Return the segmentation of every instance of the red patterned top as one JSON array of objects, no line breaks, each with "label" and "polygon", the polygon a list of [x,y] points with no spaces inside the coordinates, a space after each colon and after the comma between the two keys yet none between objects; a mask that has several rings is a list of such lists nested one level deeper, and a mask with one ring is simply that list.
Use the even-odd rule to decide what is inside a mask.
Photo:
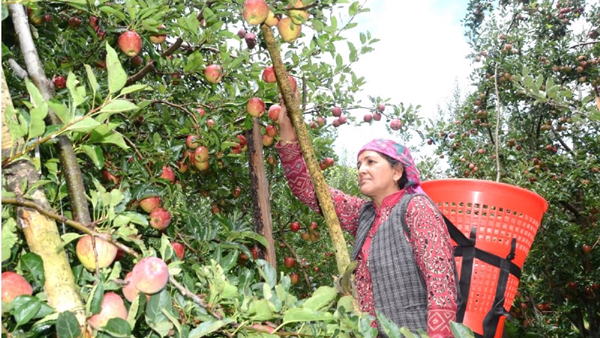
[{"label": "red patterned top", "polygon": [[[428,323],[427,331],[430,337],[435,338],[453,337],[448,323],[455,319],[457,307],[455,302],[457,294],[456,282],[453,275],[448,277],[446,271],[452,271],[452,252],[453,248],[445,225],[436,214],[435,207],[424,197],[415,197],[409,202],[407,214],[407,225],[411,230],[411,237],[409,241],[414,250],[416,261],[427,285],[428,293]],[[400,200],[405,191],[402,190],[383,199],[381,207],[376,207],[376,217],[357,258],[356,279],[356,289],[361,310],[375,316],[375,309],[371,277],[368,265],[368,259],[371,240],[378,228],[387,218],[391,210]],[[279,153],[288,183],[293,194],[313,210],[320,213],[318,202],[311,178],[297,144],[283,145],[279,142],[276,146]],[[359,214],[362,206],[366,201],[346,194],[338,190],[329,188],[342,228],[355,236],[357,231]],[[445,233],[445,236],[434,236],[438,233]],[[448,279],[450,283],[439,283]],[[441,259],[431,259],[435,255]]]}]

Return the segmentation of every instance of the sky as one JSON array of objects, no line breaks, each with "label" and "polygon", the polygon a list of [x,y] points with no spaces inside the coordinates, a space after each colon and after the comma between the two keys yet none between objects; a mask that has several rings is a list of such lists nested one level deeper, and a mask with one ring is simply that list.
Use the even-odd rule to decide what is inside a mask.
[{"label": "sky", "polygon": [[[438,113],[437,106],[444,106],[453,93],[458,84],[465,91],[469,90],[467,79],[470,73],[471,62],[465,58],[470,51],[463,34],[464,30],[460,21],[466,15],[467,0],[433,0],[403,1],[369,0],[366,5],[372,10],[359,16],[358,27],[351,32],[368,31],[381,40],[374,45],[375,51],[363,56],[352,68],[358,75],[365,77],[366,83],[363,93],[363,103],[368,103],[367,95],[389,98],[391,103],[403,102],[406,108],[409,104],[421,106],[419,117],[426,118]],[[386,131],[383,120],[368,126],[353,127],[345,124],[339,128],[339,135],[334,144],[334,148],[339,158],[346,154],[351,159],[356,158],[357,151],[365,144],[376,137],[392,137]],[[364,112],[355,111],[354,115],[361,121]]]}]

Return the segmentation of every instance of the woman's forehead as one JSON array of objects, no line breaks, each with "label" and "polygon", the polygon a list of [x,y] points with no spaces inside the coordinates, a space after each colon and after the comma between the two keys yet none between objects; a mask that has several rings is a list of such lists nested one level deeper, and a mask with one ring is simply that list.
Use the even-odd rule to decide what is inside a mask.
[{"label": "woman's forehead", "polygon": [[375,151],[367,150],[365,151],[364,151],[358,156],[358,160],[359,162],[367,158],[383,158],[381,154]]}]

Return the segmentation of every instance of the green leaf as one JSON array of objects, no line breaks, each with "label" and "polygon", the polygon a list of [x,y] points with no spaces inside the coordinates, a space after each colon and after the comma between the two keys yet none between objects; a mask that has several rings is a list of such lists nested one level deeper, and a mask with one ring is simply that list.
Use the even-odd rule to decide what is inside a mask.
[{"label": "green leaf", "polygon": [[103,283],[97,283],[92,289],[91,293],[91,297],[88,299],[87,308],[87,312],[91,314],[96,314],[100,312],[101,310],[101,304],[103,300],[104,296],[104,287]]},{"label": "green leaf", "polygon": [[71,233],[68,233],[61,235],[61,238],[63,242],[63,245],[65,245],[81,237],[82,237],[82,235],[77,233]]},{"label": "green leaf", "polygon": [[29,79],[30,78],[25,78],[25,82],[27,90],[33,103],[34,107],[40,107],[46,104],[46,100],[44,98],[42,94],[39,90]]},{"label": "green leaf", "polygon": [[205,322],[201,323],[198,327],[189,332],[188,338],[199,338],[207,335],[216,331],[232,322],[232,319],[227,318],[227,319],[216,321],[209,322]]},{"label": "green leaf", "polygon": [[334,317],[329,313],[321,312],[306,308],[291,308],[285,312],[283,319],[284,323],[301,322],[305,322],[326,320],[330,320]]},{"label": "green leaf", "polygon": [[130,20],[134,21],[136,19],[137,11],[138,4],[134,1],[136,0],[128,0],[126,1],[125,2],[127,11],[130,18]]},{"label": "green leaf", "polygon": [[173,324],[177,330],[177,332],[181,332],[182,331],[181,324],[179,321],[178,317],[177,317],[172,313],[171,312],[166,310],[167,309],[163,309],[163,313]]},{"label": "green leaf", "polygon": [[79,326],[79,323],[76,317],[72,312],[68,311],[64,311],[59,314],[56,325],[56,333],[57,337],[66,338],[78,338],[81,334],[81,330]]},{"label": "green leaf", "polygon": [[2,262],[7,261],[11,256],[11,248],[19,241],[18,237],[16,233],[16,222],[14,218],[10,218],[2,222],[2,228],[1,226],[2,234]]},{"label": "green leaf", "polygon": [[162,310],[165,309],[172,312],[172,305],[170,295],[166,289],[166,288],[158,293],[151,295],[146,307],[146,317],[148,321],[156,324],[167,320],[167,317],[163,314]]},{"label": "green leaf", "polygon": [[103,329],[112,336],[117,337],[131,337],[131,327],[127,321],[121,318],[114,317],[116,318],[111,318]]},{"label": "green leaf", "polygon": [[63,123],[64,124],[68,123],[70,120],[70,116],[68,107],[67,107],[62,103],[55,99],[52,99],[48,101],[48,105],[51,110],[58,116]]},{"label": "green leaf", "polygon": [[111,144],[113,144],[119,147],[124,150],[128,150],[130,147],[126,145],[126,144],[123,137],[120,133],[116,132],[112,132],[112,133],[104,135],[98,139],[94,139],[94,143]]},{"label": "green leaf", "polygon": [[24,303],[20,304],[14,308],[14,315],[17,325],[22,325],[28,323],[32,319],[33,319],[40,309],[41,307],[41,301],[35,297],[30,297],[30,299]]},{"label": "green leaf", "polygon": [[263,321],[273,319],[274,315],[270,308],[268,300],[264,299],[256,300],[251,302],[249,308],[248,312],[250,316],[250,319],[257,321]]},{"label": "green leaf", "polygon": [[85,117],[85,118],[74,124],[70,126],[65,130],[68,130],[82,132],[86,132],[90,131],[94,129],[100,125],[100,123],[90,117]]},{"label": "green leaf", "polygon": [[109,93],[115,93],[122,89],[125,85],[127,80],[127,75],[124,70],[121,64],[116,52],[110,45],[107,40],[106,45],[107,54],[106,57],[106,66],[108,74]]},{"label": "green leaf", "polygon": [[92,161],[92,163],[97,167],[95,168],[101,169],[104,165],[104,158],[103,153],[101,148],[94,145],[82,145],[82,148],[86,154]]},{"label": "green leaf", "polygon": [[81,86],[77,87],[78,81],[73,73],[69,72],[66,85],[69,90],[71,97],[72,97],[74,106],[76,107],[85,102],[86,98],[85,86]]},{"label": "green leaf", "polygon": [[127,17],[125,15],[122,11],[116,9],[110,6],[101,6],[99,10],[109,15],[110,16],[115,16],[121,20],[122,21],[128,21]]},{"label": "green leaf", "polygon": [[23,138],[27,133],[27,121],[23,118],[21,114],[17,115],[18,111],[14,109],[12,105],[7,105],[5,109],[5,120],[11,135],[12,139],[15,140]]},{"label": "green leaf", "polygon": [[46,125],[44,119],[47,115],[48,111],[48,107],[45,103],[42,107],[36,107],[30,110],[30,121],[28,134],[28,138],[32,139],[39,136],[44,134],[45,129]]},{"label": "green leaf", "polygon": [[455,337],[466,338],[474,338],[474,334],[472,330],[468,327],[463,324],[452,321],[450,323],[450,328]]},{"label": "green leaf", "polygon": [[100,113],[98,120],[102,121],[109,116],[115,113],[129,111],[133,110],[137,110],[139,108],[135,104],[127,100],[118,99],[109,103],[100,110]]},{"label": "green leaf", "polygon": [[256,264],[260,267],[259,272],[265,281],[271,288],[275,287],[277,281],[277,277],[276,272],[273,266],[272,266],[264,260],[260,259],[256,261]]},{"label": "green leaf", "polygon": [[244,238],[250,238],[260,243],[264,246],[267,247],[268,245],[266,240],[265,237],[255,232],[251,231],[242,231],[240,235]]},{"label": "green leaf", "polygon": [[100,88],[98,84],[97,80],[93,71],[90,65],[86,64],[85,63],[85,67],[89,83],[92,90],[94,96],[96,95],[96,91]]},{"label": "green leaf", "polygon": [[129,86],[122,89],[119,95],[123,95],[138,91],[149,89],[151,89],[151,87],[147,85],[140,84],[136,84],[136,85]]},{"label": "green leaf", "polygon": [[45,283],[44,264],[42,258],[37,254],[32,252],[28,252],[30,253],[25,254],[20,257],[20,261],[22,268],[30,272],[31,274],[40,285],[42,285]]},{"label": "green leaf", "polygon": [[335,299],[337,295],[335,288],[327,286],[321,286],[314,292],[312,296],[303,303],[303,307],[315,310],[318,310],[332,303]]}]

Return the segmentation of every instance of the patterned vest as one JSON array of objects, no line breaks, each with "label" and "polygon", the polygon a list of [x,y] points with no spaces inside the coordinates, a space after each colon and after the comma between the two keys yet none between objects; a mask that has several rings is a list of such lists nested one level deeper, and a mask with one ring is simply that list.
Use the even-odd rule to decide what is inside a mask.
[{"label": "patterned vest", "polygon": [[[408,201],[413,195],[405,194],[391,211],[389,217],[379,227],[372,240],[368,260],[368,266],[373,284],[373,294],[376,310],[382,313],[400,327],[405,326],[415,333],[418,328],[427,331],[427,304],[428,300],[426,284],[417,266],[413,250],[405,235],[401,221],[407,211]],[[370,202],[364,205],[359,216],[359,222],[352,254],[352,260],[356,259],[374,220],[376,213],[375,206]]]}]

